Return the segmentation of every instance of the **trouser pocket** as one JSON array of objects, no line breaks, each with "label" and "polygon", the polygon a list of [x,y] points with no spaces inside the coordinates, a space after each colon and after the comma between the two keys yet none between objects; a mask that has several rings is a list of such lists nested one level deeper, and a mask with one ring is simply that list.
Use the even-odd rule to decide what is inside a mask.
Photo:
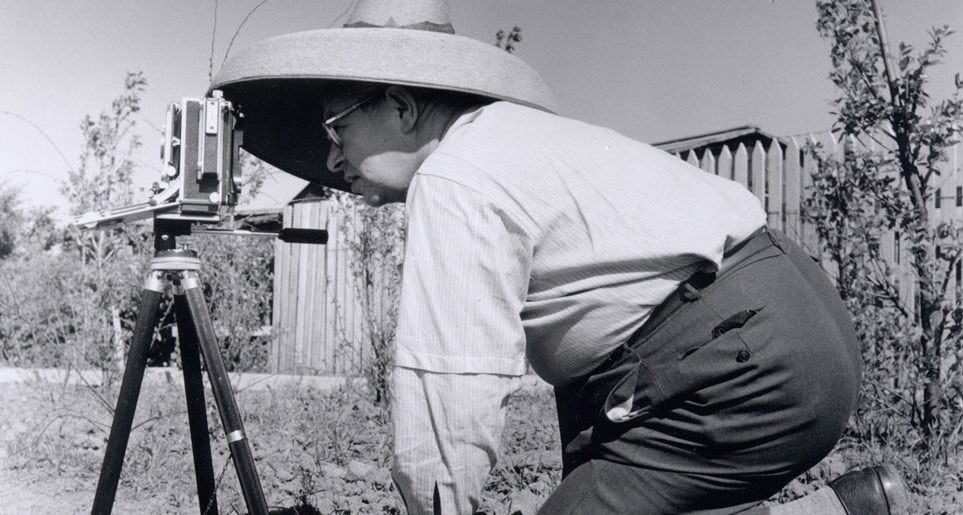
[{"label": "trouser pocket", "polygon": [[723,380],[728,380],[753,368],[753,346],[744,336],[745,332],[761,330],[765,305],[731,308],[727,311],[719,311],[706,299],[700,299],[687,309],[685,315],[665,325],[642,345],[630,350],[619,367],[601,408],[601,414],[607,422],[622,423],[656,414],[673,400],[696,392]]}]

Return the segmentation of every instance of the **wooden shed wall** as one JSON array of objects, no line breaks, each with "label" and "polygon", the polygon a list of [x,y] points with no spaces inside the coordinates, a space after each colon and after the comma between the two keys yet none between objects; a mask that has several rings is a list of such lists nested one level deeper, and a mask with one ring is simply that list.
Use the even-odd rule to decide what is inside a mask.
[{"label": "wooden shed wall", "polygon": [[284,227],[318,228],[327,229],[330,241],[325,245],[294,244],[277,241],[275,245],[275,275],[273,321],[277,336],[271,355],[271,371],[279,373],[306,373],[347,374],[357,372],[361,368],[362,350],[342,349],[346,342],[360,341],[362,337],[362,322],[354,282],[347,259],[347,251],[339,234],[339,226],[346,221],[334,203],[327,201],[313,201],[290,204],[283,210]]}]

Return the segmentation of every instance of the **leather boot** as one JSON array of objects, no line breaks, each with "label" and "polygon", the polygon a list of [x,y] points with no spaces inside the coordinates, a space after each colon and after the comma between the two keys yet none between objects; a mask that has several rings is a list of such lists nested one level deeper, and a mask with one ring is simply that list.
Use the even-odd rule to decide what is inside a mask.
[{"label": "leather boot", "polygon": [[908,492],[905,484],[894,466],[890,464],[885,464],[847,473],[831,481],[829,485],[840,500],[848,515],[905,515],[908,511]]}]

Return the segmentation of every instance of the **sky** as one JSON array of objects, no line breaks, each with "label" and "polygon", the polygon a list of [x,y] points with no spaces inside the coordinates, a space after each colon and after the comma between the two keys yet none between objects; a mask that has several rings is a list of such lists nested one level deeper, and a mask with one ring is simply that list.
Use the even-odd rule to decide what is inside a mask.
[{"label": "sky", "polygon": [[[540,72],[559,99],[560,115],[612,128],[632,138],[651,143],[752,124],[779,137],[827,130],[833,122],[829,102],[835,94],[829,79],[829,43],[817,37],[815,0],[449,0],[456,33],[491,43],[497,30],[521,26],[523,39],[515,53]],[[21,188],[22,206],[44,205],[57,207],[60,218],[66,219],[63,199],[57,191],[68,170],[78,166],[82,140],[79,125],[85,115],[98,116],[121,91],[127,71],[142,71],[148,82],[137,121],[142,144],[134,186],[146,189],[159,177],[159,138],[167,104],[183,97],[197,97],[206,92],[210,71],[254,41],[285,33],[340,26],[353,0],[82,0],[0,0],[0,186]],[[928,28],[944,24],[963,29],[963,0],[881,0],[890,41],[924,46]],[[931,74],[931,96],[938,99],[951,93],[954,73],[963,73],[963,33],[950,37],[948,59]],[[253,207],[280,207],[303,186],[303,182],[280,172],[271,178]]]}]

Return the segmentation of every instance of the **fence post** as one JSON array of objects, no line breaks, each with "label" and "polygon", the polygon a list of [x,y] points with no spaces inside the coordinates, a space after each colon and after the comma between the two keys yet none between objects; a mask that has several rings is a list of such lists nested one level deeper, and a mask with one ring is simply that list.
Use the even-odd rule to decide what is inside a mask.
[{"label": "fence post", "polygon": [[700,166],[695,150],[690,150],[688,153],[688,158],[687,156],[686,162],[696,167]]},{"label": "fence post", "polygon": [[765,172],[766,153],[761,142],[757,141],[753,147],[749,160],[749,167],[750,179],[752,186],[752,191],[759,200],[762,208],[767,210],[767,198]]},{"label": "fence post", "polygon": [[802,152],[795,138],[789,137],[784,158],[784,189],[785,193],[784,230],[787,235],[795,241],[801,242],[803,236],[800,216],[802,197],[801,166]]},{"label": "fence post", "polygon": [[715,175],[719,175],[716,166],[716,161],[714,156],[710,149],[708,148],[704,150],[702,158],[699,165],[701,169],[711,174]]},{"label": "fence post", "polygon": [[[802,181],[801,197],[804,198],[809,195],[812,187],[813,175],[817,170],[818,163],[816,157],[814,149],[817,141],[813,134],[809,134],[807,144],[803,151],[803,161],[801,183]],[[801,226],[802,233],[801,244],[807,251],[810,255],[822,262],[822,253],[815,225],[803,219]],[[800,210],[801,216],[805,209],[805,205],[801,201]]]},{"label": "fence post", "polygon": [[751,184],[751,164],[749,160],[749,154],[745,146],[741,142],[737,148],[733,158],[733,172],[734,176],[744,176],[747,178],[746,183],[751,192],[756,193],[756,185]]},{"label": "fence post", "polygon": [[723,146],[716,163],[716,167],[719,175],[726,178],[730,178],[748,188],[747,169],[744,165],[740,170],[733,167],[733,158],[728,146]]},{"label": "fence post", "polygon": [[769,226],[775,229],[783,230],[783,184],[783,154],[780,143],[776,140],[773,140],[768,150],[766,158],[766,187],[768,199],[767,213]]}]

